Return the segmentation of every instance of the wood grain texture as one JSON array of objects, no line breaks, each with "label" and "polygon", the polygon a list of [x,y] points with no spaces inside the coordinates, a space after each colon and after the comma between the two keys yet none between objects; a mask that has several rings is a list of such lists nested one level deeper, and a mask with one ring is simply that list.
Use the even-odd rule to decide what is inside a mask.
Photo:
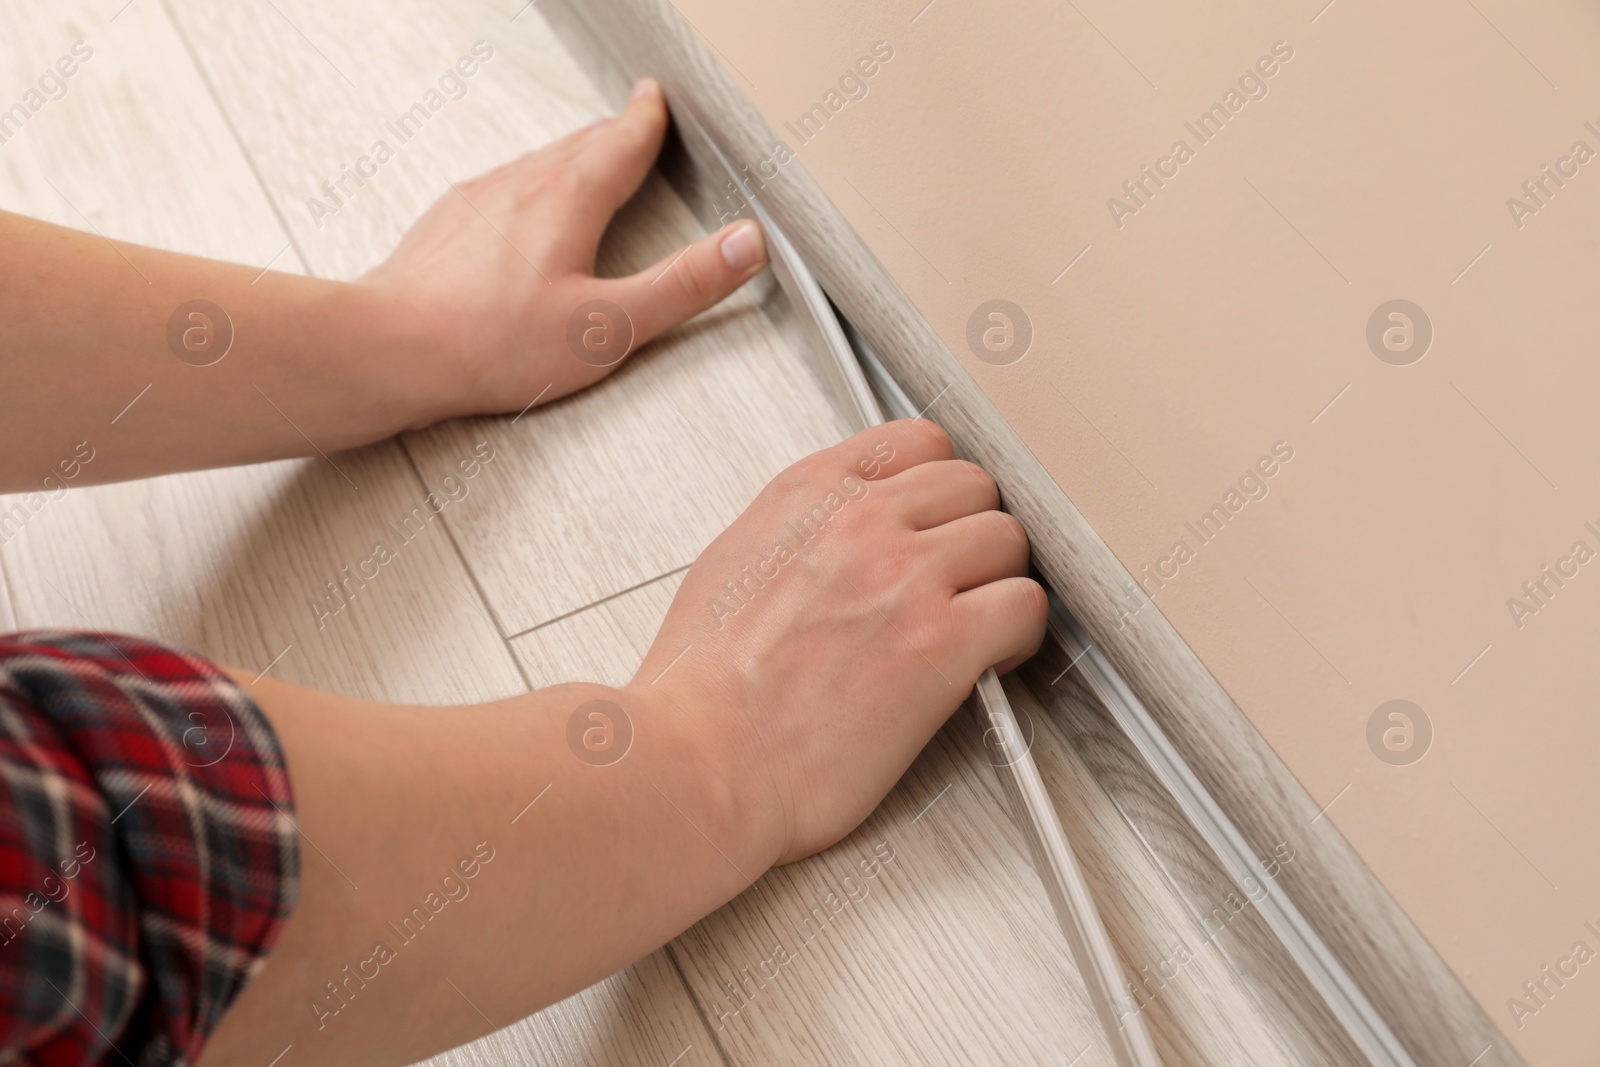
[{"label": "wood grain texture", "polygon": [[[768,208],[785,228],[840,308],[868,337],[916,404],[939,403],[935,415],[964,453],[997,474],[1008,507],[1030,531],[1036,560],[1260,856],[1284,840],[1303,841],[1303,860],[1284,869],[1281,884],[1420,1064],[1448,1066],[1521,1062],[1506,1041],[1327,819],[1317,820],[1318,806],[1269,748],[1157,608],[1147,602],[1129,618],[1123,608],[1132,577],[992,405],[798,160],[782,167],[761,192]],[[583,5],[555,2],[546,13],[581,54],[606,54],[609,59],[596,67],[623,77],[648,71],[661,78],[672,98],[715,129],[725,155],[746,166],[767,158],[778,139],[701,37],[665,0],[601,0]],[[701,169],[717,173],[705,152],[698,151]]]},{"label": "wood grain texture", "polygon": [[[1165,999],[1169,985],[1197,980],[1184,961],[1191,956],[1220,956],[1241,995],[1268,1021],[1296,1063],[1338,1065],[1360,1062],[1362,1056],[1252,904],[1270,879],[1264,871],[1253,884],[1241,885],[1224,869],[1101,703],[1088,691],[1067,652],[1050,640],[1038,656],[1007,681],[1012,700],[1035,739],[1032,752],[1054,796],[1076,796],[1085,792],[1072,784],[1087,774],[1124,822],[1133,841],[1102,858],[1093,848],[1115,838],[1113,831],[1084,828],[1085,813],[1063,804],[1058,811],[1086,864],[1106,879],[1108,888],[1097,895],[1115,909],[1126,905],[1114,887],[1122,884],[1117,869],[1102,870],[1098,864],[1137,865],[1127,852],[1141,856],[1158,874],[1182,914],[1173,917],[1158,894],[1149,909],[1172,923],[1156,941],[1156,955],[1130,961],[1127,970],[1138,1004]],[[1221,1002],[1208,1006],[1199,1027],[1238,1008]],[[1294,843],[1285,841],[1287,861],[1291,865],[1299,856]],[[1131,916],[1118,916],[1119,927],[1133,929]]]},{"label": "wood grain texture", "polygon": [[627,685],[646,654],[683,578],[680,570],[514,638],[511,644],[534,688],[573,681],[587,681],[616,686]]},{"label": "wood grain texture", "polygon": [[[0,545],[3,627],[105,628],[172,640],[217,660],[303,684],[373,699],[442,704],[488,700],[528,687],[440,518],[429,524],[332,618],[320,618],[311,601],[408,516],[424,496],[426,484],[397,442],[333,456],[343,474],[319,458],[73,490],[44,506]],[[173,250],[300,269],[299,258],[161,6],[132,5],[113,22],[87,2],[41,7],[3,4],[0,66],[7,70],[40,71],[77,38],[95,42],[96,55],[72,81],[68,94],[32,119],[24,134],[0,148],[0,207]],[[512,1028],[452,1053],[454,1063],[524,1062],[661,1065],[721,1063],[679,975],[659,953]],[[111,411],[95,448],[117,446]],[[55,184],[86,213],[80,217],[50,185]],[[18,498],[0,498],[0,515]]]},{"label": "wood grain texture", "polygon": [[[149,634],[288,680],[372,698],[454,704],[572,679],[625,683],[645,651],[689,561],[781,464],[843,433],[806,366],[763,313],[773,294],[761,287],[676,335],[595,391],[518,419],[468,420],[332,458],[301,460],[68,492],[0,548],[0,574],[21,626],[98,626]],[[72,89],[0,152],[0,206],[164,247],[347,278],[372,263],[447,184],[588,120],[605,100],[538,18],[514,4],[244,5],[227,12],[179,0],[115,11],[6,7],[6,69],[39,69],[79,35],[99,49]],[[558,1005],[433,1061],[458,1066],[511,1062],[665,1065],[794,1062],[1108,1063],[1080,984],[971,722],[958,715],[869,822],[834,851],[776,872],[653,956]],[[1036,749],[1131,975],[1162,960],[1230,890],[1091,700],[1045,657],[1010,688],[1044,725]],[[1350,1063],[1247,910],[1145,1009],[1170,1063]],[[493,36],[497,61],[369,186],[319,229],[302,202],[477,36]],[[665,169],[688,196],[655,179],[607,239],[604,264],[614,272],[653,260],[716,220],[689,158],[669,152]],[[479,441],[494,444],[496,459],[331,619],[312,602],[412,512],[427,490]],[[79,217],[45,178],[85,211]]]},{"label": "wood grain texture", "polygon": [[94,52],[65,83],[65,94],[44,104],[0,150],[0,175],[7,207],[58,224],[155,247],[264,265],[275,258],[279,270],[301,269],[249,168],[165,15],[155,5],[137,4],[118,14],[116,6],[77,2],[46,6],[10,2],[5,7],[6,107],[80,40]]},{"label": "wood grain texture", "polygon": [[[1280,1031],[1282,1017],[1269,1015],[1252,1002],[1252,992],[1221,952],[1207,952],[1208,942],[1194,935],[1188,901],[1174,894],[1152,851],[1141,849],[1137,831],[1075,753],[1056,732],[1059,718],[1091,713],[1074,707],[1085,694],[1065,690],[1046,705],[1018,678],[1007,689],[1016,713],[1034,724],[1032,753],[1108,929],[1115,935],[1125,960],[1124,973],[1134,985],[1133,1003],[1146,1022],[1165,1063],[1304,1063]],[[1034,675],[1049,667],[1049,657],[1029,670]]]},{"label": "wood grain texture", "polygon": [[[12,594],[4,573],[3,556],[0,556],[0,632],[12,632],[18,628]],[[6,510],[6,499],[0,496],[0,512]]]},{"label": "wood grain texture", "polygon": [[322,585],[370,554],[375,538],[394,541],[384,522],[408,514],[425,493],[398,448],[390,444],[334,457],[363,490],[357,492],[320,458],[74,490],[42,512],[0,555],[18,597],[20,626],[103,629],[153,635],[185,645],[221,662],[259,671],[271,664],[274,677],[369,698],[451,704],[508,695],[526,688],[472,588],[470,577],[437,522],[423,531],[331,618],[317,614],[312,602],[329,602]]}]

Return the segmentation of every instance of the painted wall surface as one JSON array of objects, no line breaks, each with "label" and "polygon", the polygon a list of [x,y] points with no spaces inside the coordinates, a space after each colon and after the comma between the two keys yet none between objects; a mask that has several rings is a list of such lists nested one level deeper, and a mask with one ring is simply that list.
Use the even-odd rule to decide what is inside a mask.
[{"label": "painted wall surface", "polygon": [[1522,1053],[1533,1063],[1590,1064],[1600,1052],[1600,812],[1595,769],[1600,756],[1600,358],[1600,9],[1568,0],[1531,7],[1506,0],[1321,0],[1152,5],[1092,0],[900,0],[884,3],[677,1],[784,143],[767,170],[791,154],[810,172],[1144,588],[1129,591],[1129,612],[1150,595]]}]

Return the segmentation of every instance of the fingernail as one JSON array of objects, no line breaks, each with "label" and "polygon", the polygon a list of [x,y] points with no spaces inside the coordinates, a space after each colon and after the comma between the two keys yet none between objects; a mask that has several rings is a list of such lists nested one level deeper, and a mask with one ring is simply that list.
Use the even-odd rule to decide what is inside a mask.
[{"label": "fingernail", "polygon": [[638,100],[653,94],[658,88],[657,84],[653,78],[646,77],[638,80],[632,88],[629,99],[630,102]]},{"label": "fingernail", "polygon": [[753,221],[743,221],[733,225],[720,242],[721,253],[726,263],[735,270],[742,271],[748,270],[765,260],[765,245],[759,228]]}]

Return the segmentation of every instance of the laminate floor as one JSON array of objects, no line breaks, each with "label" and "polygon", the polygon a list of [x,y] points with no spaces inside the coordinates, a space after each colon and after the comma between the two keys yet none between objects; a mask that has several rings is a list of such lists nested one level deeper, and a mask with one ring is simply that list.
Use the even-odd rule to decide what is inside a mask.
[{"label": "laminate floor", "polygon": [[[845,434],[820,386],[762,309],[763,283],[651,346],[600,387],[521,417],[463,420],[335,456],[69,490],[0,544],[0,628],[89,627],[153,635],[285,680],[377,699],[461,705],[569,679],[625,682],[644,653],[686,565],[783,465]],[[523,0],[362,0],[328,6],[305,0],[67,0],[47,5],[0,1],[0,95],[14,94],[80,39],[94,51],[67,89],[0,148],[0,207],[116,238],[284,270],[348,279],[379,260],[422,209],[457,182],[590,121],[609,103]],[[1110,1064],[1110,1057],[974,727],[958,714],[859,832],[822,856],[779,870],[648,958],[564,1002],[436,1059],[440,1065],[538,1064],[995,1063]],[[1286,971],[1251,908],[1208,922],[1232,891],[1063,663],[1045,657],[1009,683],[1037,725],[1037,752],[1168,1063],[1352,1063]],[[337,616],[318,618],[318,591],[481,441],[496,451],[468,492]],[[480,39],[495,51],[469,85],[336,213],[317,219],[307,204]],[[694,213],[666,181],[653,177],[613,226],[601,254],[604,271],[634,270],[702,232]],[[95,448],[116,448],[119,412],[109,410]]]}]

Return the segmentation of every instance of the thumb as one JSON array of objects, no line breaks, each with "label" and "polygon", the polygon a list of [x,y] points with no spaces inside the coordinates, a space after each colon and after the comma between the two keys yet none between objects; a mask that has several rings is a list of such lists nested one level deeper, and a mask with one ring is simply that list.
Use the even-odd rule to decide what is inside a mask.
[{"label": "thumb", "polygon": [[743,219],[699,240],[637,274],[604,282],[606,294],[628,312],[633,327],[635,348],[720,302],[761,271],[767,263],[766,244],[757,223]]}]

